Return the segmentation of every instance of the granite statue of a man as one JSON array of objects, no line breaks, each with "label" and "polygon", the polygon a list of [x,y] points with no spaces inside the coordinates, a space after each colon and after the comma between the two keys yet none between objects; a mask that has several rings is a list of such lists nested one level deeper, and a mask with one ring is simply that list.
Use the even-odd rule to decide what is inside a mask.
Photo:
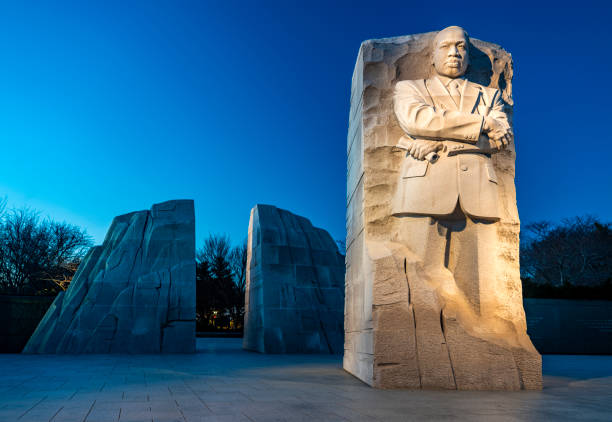
[{"label": "granite statue of a man", "polygon": [[398,146],[407,150],[393,206],[393,215],[404,217],[398,240],[421,257],[432,277],[449,284],[450,289],[455,283],[478,313],[485,312],[487,305],[497,306],[487,301],[489,284],[486,277],[493,273],[486,268],[494,262],[490,254],[494,222],[499,220],[497,179],[490,157],[511,143],[513,136],[499,90],[468,81],[464,76],[469,64],[469,38],[463,28],[452,26],[439,32],[433,42],[433,75],[427,79],[401,81],[395,85],[394,108],[396,117],[405,134],[398,142]]},{"label": "granite statue of a man", "polygon": [[498,45],[470,38],[463,28],[452,26],[437,32],[363,41],[353,73],[347,154],[347,233],[344,368],[368,384],[381,388],[403,388],[481,390],[541,389],[541,357],[527,336],[519,268],[519,223],[514,182],[514,140],[512,128],[512,88],[513,64],[511,55]]}]

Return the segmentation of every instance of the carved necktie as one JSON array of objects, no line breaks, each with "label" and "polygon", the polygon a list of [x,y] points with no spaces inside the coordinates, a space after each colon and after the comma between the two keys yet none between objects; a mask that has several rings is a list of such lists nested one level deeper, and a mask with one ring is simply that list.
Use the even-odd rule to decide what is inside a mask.
[{"label": "carved necktie", "polygon": [[456,80],[454,80],[450,82],[449,87],[449,92],[457,107],[460,107],[461,95],[459,82]]}]

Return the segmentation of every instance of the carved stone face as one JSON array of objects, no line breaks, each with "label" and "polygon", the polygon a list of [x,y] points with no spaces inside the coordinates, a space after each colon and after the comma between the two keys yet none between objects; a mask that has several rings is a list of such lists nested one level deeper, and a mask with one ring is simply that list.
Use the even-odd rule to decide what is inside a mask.
[{"label": "carved stone face", "polygon": [[469,64],[468,51],[468,41],[463,30],[458,27],[450,27],[440,31],[434,40],[434,48],[433,59],[435,71],[440,75],[452,78],[456,78],[462,76],[465,72]]}]

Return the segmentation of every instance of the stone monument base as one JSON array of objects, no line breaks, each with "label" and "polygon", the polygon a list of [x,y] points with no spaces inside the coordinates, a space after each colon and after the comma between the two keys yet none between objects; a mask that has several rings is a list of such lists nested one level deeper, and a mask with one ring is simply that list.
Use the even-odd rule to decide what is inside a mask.
[{"label": "stone monument base", "polygon": [[496,317],[478,315],[462,293],[456,289],[452,276],[445,279],[443,274],[436,280],[427,279],[423,271],[423,264],[403,245],[391,242],[370,242],[367,251],[373,282],[373,302],[377,304],[372,311],[373,331],[373,362],[352,359],[351,353],[345,355],[344,368],[374,387],[383,388],[448,389],[471,390],[513,390],[542,389],[541,358],[523,329],[509,321]]}]

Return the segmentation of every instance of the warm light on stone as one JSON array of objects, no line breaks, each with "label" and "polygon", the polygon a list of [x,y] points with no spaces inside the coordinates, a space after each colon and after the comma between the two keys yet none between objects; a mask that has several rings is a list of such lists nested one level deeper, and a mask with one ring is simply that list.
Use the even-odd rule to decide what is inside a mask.
[{"label": "warm light on stone", "polygon": [[368,384],[381,388],[421,388],[493,390],[541,389],[541,358],[527,335],[519,271],[519,225],[514,182],[515,151],[512,130],[512,60],[510,54],[497,45],[468,38],[462,28],[450,27],[441,32],[367,41],[361,45],[353,77],[348,142],[347,207],[347,239],[344,368]]}]

